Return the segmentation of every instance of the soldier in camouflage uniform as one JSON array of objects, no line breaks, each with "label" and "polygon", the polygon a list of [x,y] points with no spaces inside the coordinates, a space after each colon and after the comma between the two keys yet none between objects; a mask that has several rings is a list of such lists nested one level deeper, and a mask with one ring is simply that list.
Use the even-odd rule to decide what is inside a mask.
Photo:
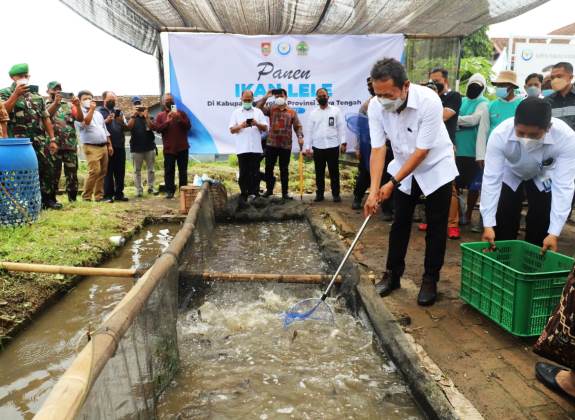
[{"label": "soldier in camouflage uniform", "polygon": [[77,175],[78,165],[77,146],[78,144],[74,121],[83,122],[83,115],[79,99],[75,97],[69,98],[70,102],[64,101],[60,94],[62,90],[60,82],[55,81],[48,83],[47,90],[49,97],[46,103],[47,109],[52,121],[56,138],[58,143],[58,151],[55,156],[54,187],[54,191],[57,192],[63,164],[66,181],[66,191],[70,202],[76,201],[78,189],[78,180]]},{"label": "soldier in camouflage uniform", "polygon": [[0,100],[4,101],[5,107],[10,117],[8,124],[8,137],[30,138],[38,160],[39,177],[43,208],[56,209],[62,208],[61,204],[54,201],[55,194],[54,189],[54,155],[58,149],[51,122],[43,98],[37,92],[37,85],[33,88],[29,84],[28,64],[17,64],[10,69],[9,74],[13,81],[12,86],[0,90]]},{"label": "soldier in camouflage uniform", "polygon": [[0,99],[0,138],[9,136],[8,135],[7,124],[9,120],[9,116],[4,106],[4,104]]}]

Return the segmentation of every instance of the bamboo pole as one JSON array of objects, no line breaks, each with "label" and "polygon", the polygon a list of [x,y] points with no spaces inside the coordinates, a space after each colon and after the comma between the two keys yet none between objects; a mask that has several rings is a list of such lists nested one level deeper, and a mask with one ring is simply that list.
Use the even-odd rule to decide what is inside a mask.
[{"label": "bamboo pole", "polygon": [[[238,282],[266,282],[289,283],[299,283],[316,284],[326,282],[332,279],[330,275],[316,274],[277,274],[255,273],[235,273],[213,272],[205,272],[203,273],[187,273],[185,274],[205,280]],[[342,279],[340,275],[335,282],[341,283]]]},{"label": "bamboo pole", "polygon": [[20,263],[0,261],[0,269],[4,269],[9,271],[41,273],[62,274],[72,275],[89,276],[123,277],[135,277],[138,273],[136,269],[107,268],[85,267],[81,267],[57,265],[38,264],[26,263]]}]

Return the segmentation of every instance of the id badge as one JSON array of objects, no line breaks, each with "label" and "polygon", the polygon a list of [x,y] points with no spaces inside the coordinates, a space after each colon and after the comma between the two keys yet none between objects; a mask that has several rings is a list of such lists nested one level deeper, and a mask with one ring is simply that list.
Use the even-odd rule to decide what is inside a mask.
[{"label": "id badge", "polygon": [[540,177],[539,179],[543,187],[543,191],[547,193],[551,192],[552,185],[552,181],[551,178],[547,177]]}]

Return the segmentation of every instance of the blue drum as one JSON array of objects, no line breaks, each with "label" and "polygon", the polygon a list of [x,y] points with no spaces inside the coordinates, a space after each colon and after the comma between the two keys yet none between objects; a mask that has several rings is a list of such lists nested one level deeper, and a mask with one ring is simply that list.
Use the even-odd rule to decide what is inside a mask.
[{"label": "blue drum", "polygon": [[6,139],[0,138],[0,227],[17,226],[37,220],[41,207],[41,197],[37,157],[29,138],[12,138]]}]

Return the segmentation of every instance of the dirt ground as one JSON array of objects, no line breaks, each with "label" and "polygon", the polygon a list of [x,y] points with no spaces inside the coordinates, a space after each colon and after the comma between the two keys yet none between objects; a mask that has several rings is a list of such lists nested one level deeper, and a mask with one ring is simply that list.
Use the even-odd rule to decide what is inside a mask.
[{"label": "dirt ground", "polygon": [[[534,375],[534,364],[541,359],[530,350],[535,339],[523,339],[514,337],[459,299],[461,255],[459,245],[463,242],[480,241],[480,234],[470,232],[468,227],[462,228],[462,240],[449,240],[439,288],[439,298],[434,306],[425,308],[417,305],[416,300],[423,271],[423,259],[425,247],[425,234],[418,231],[414,222],[406,263],[406,271],[402,280],[402,288],[385,298],[385,302],[396,317],[411,320],[404,330],[415,338],[416,342],[422,345],[428,354],[453,381],[459,390],[470,400],[486,419],[575,419],[575,406],[546,388],[537,381]],[[353,256],[379,277],[385,268],[390,222],[385,222],[380,218],[374,218],[367,228]],[[360,225],[363,217],[360,212],[351,210],[351,197],[347,196],[339,205],[328,200],[320,206],[312,204],[315,211],[328,213],[343,236],[349,239],[353,237]],[[568,255],[575,254],[575,228],[566,225],[560,244],[559,252]]]}]

